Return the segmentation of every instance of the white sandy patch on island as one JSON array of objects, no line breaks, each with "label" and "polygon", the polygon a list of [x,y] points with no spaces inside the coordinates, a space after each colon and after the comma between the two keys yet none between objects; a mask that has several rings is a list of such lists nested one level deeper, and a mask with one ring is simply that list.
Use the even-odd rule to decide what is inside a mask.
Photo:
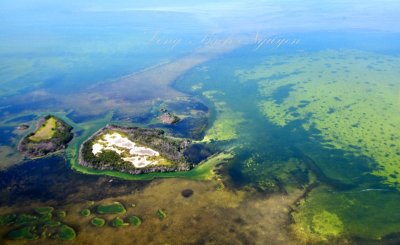
[{"label": "white sandy patch on island", "polygon": [[155,160],[148,160],[148,157],[155,156],[159,156],[159,152],[153,150],[149,148],[139,146],[134,142],[125,137],[118,133],[114,132],[113,133],[109,133],[102,136],[102,139],[97,140],[95,144],[93,144],[92,151],[94,155],[97,155],[105,150],[110,150],[115,152],[120,155],[124,153],[125,157],[121,158],[125,161],[131,162],[136,168],[141,168],[145,167],[149,165],[154,165],[159,162]]}]

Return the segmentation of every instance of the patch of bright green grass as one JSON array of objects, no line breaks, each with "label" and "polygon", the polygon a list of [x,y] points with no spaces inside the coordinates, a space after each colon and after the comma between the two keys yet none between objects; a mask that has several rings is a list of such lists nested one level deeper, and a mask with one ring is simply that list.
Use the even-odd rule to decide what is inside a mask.
[{"label": "patch of bright green grass", "polygon": [[51,139],[56,131],[56,126],[57,120],[53,117],[49,117],[45,122],[34,134],[35,135],[30,136],[29,139],[35,142],[47,140]]}]

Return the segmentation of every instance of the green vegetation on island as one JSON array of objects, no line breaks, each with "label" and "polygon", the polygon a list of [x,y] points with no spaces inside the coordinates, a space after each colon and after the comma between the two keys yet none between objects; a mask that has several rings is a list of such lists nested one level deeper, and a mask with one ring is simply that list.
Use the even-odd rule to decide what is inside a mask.
[{"label": "green vegetation on island", "polygon": [[52,115],[49,115],[45,117],[40,119],[37,124],[37,129],[23,138],[18,147],[18,150],[22,152],[28,156],[32,158],[45,156],[48,154],[53,153],[66,148],[68,143],[73,139],[72,127],[64,122],[64,121]]},{"label": "green vegetation on island", "polygon": [[[203,159],[209,156],[210,154],[198,157],[199,150],[191,150],[192,145],[190,140],[174,138],[165,135],[164,131],[159,129],[150,129],[135,127],[125,127],[109,125],[99,131],[81,145],[79,157],[79,163],[83,166],[101,170],[113,170],[135,174],[155,172],[164,172],[187,171],[191,169]],[[194,148],[202,148],[198,144]],[[193,163],[191,161],[198,161]]]}]

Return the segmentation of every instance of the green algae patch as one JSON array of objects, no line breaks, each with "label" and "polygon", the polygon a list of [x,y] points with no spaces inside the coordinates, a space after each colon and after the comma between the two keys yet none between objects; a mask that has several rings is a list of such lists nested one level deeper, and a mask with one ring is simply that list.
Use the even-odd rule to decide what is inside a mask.
[{"label": "green algae patch", "polygon": [[17,215],[15,214],[6,214],[4,215],[0,215],[0,226],[10,225],[14,223],[14,222],[17,217]]},{"label": "green algae patch", "polygon": [[91,211],[90,210],[86,208],[87,209],[83,209],[80,213],[81,216],[87,217],[91,215]]},{"label": "green algae patch", "polygon": [[[63,211],[58,211],[54,217],[52,214],[55,208],[49,207],[40,207],[32,210],[32,214],[28,213],[10,214],[1,215],[0,218],[1,224],[10,226],[13,229],[7,234],[6,238],[12,240],[33,240],[41,238],[42,239],[50,239],[73,240],[76,236],[76,232],[69,226],[63,223],[60,219],[59,212]],[[65,211],[63,216],[65,218]]]},{"label": "green algae patch", "polygon": [[57,227],[62,224],[60,223],[62,222],[54,220],[50,220],[46,222],[45,221],[45,226],[50,227]]},{"label": "green algae patch", "polygon": [[311,229],[316,233],[322,236],[328,237],[331,236],[337,237],[338,236],[343,232],[343,224],[336,214],[329,212],[325,210],[313,216]]},{"label": "green algae patch", "polygon": [[141,220],[138,216],[129,216],[127,219],[127,220],[131,225],[136,226],[137,226],[137,227],[141,225],[142,221]]},{"label": "green algae patch", "polygon": [[58,211],[57,210],[56,215],[58,218],[63,218],[67,216],[67,215],[66,211]]},{"label": "green algae patch", "polygon": [[158,209],[156,213],[156,214],[159,218],[160,220],[164,220],[167,216],[164,210],[160,209]]},{"label": "green algae patch", "polygon": [[216,118],[211,127],[206,132],[203,142],[220,141],[228,141],[233,140],[238,138],[238,127],[245,122],[242,113],[236,112],[227,106],[226,102],[219,100],[217,96],[222,93],[218,91],[207,91],[202,94],[209,100],[212,101],[216,109]]},{"label": "green algae patch", "polygon": [[125,207],[122,204],[118,202],[113,202],[115,203],[107,204],[101,204],[97,206],[96,210],[98,214],[121,214],[126,212],[126,211]]},{"label": "green algae patch", "polygon": [[104,226],[106,222],[105,219],[96,217],[94,218],[89,222],[95,227],[102,227]]},{"label": "green algae patch", "polygon": [[62,225],[57,235],[60,240],[66,240],[64,241],[74,240],[76,238],[76,234],[75,230],[71,227],[67,225]]},{"label": "green algae patch", "polygon": [[277,159],[271,158],[270,154],[261,152],[257,152],[252,154],[244,159],[239,159],[238,161],[241,166],[242,174],[246,179],[250,180],[248,185],[256,189],[261,192],[268,193],[278,192],[279,190],[284,189],[287,191],[293,188],[301,188],[312,183],[313,179],[305,163],[296,158],[283,159]]},{"label": "green algae patch", "polygon": [[242,82],[257,80],[262,101],[258,104],[262,112],[271,122],[282,127],[290,126],[294,123],[299,123],[303,129],[311,133],[325,148],[343,150],[357,156],[370,158],[375,162],[367,166],[372,174],[381,177],[384,183],[400,190],[400,135],[400,122],[399,89],[398,78],[400,74],[400,57],[356,51],[342,50],[340,51],[326,51],[298,54],[294,56],[285,56],[271,57],[262,64],[250,71],[236,71]]},{"label": "green algae patch", "polygon": [[24,214],[19,214],[16,219],[14,223],[17,226],[25,225],[29,225],[39,221],[39,217],[35,216],[36,215]]},{"label": "green algae patch", "polygon": [[52,213],[54,209],[53,207],[38,207],[40,208],[35,208],[34,211],[40,215],[47,215]]},{"label": "green algae patch", "polygon": [[393,211],[398,209],[398,204],[400,201],[400,194],[396,191],[388,189],[362,189],[343,192],[337,192],[327,187],[322,186],[311,191],[306,199],[301,201],[295,208],[291,215],[293,219],[292,229],[299,240],[303,240],[307,242],[327,240],[334,237],[338,238],[355,237],[368,240],[381,240],[385,237],[398,232],[400,229],[400,216],[399,212]]},{"label": "green algae patch", "polygon": [[130,224],[125,222],[124,221],[122,218],[117,217],[111,221],[113,222],[111,223],[113,227],[119,228],[122,227],[127,226]]},{"label": "green algae patch", "polygon": [[22,228],[10,231],[7,235],[7,238],[11,240],[34,240],[39,238],[39,236],[35,234],[34,229],[34,227],[28,226]]}]

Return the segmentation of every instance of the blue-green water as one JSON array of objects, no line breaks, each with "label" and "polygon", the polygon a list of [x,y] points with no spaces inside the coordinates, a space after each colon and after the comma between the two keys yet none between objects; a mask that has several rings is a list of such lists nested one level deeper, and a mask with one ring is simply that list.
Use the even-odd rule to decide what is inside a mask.
[{"label": "blue-green water", "polygon": [[[231,198],[224,207],[209,205],[210,215],[214,212],[251,221],[240,221],[241,238],[230,233],[222,240],[224,222],[210,219],[207,227],[194,225],[190,228],[177,225],[182,220],[203,215],[193,207],[191,216],[175,213],[171,216],[170,231],[166,228],[152,240],[145,235],[139,236],[137,242],[145,244],[161,241],[173,244],[244,244],[345,244],[395,244],[399,243],[400,219],[397,210],[400,203],[400,86],[399,79],[400,63],[399,4],[391,1],[365,3],[360,1],[299,2],[243,1],[194,3],[170,1],[166,3],[140,1],[133,4],[118,2],[75,3],[42,1],[22,4],[5,1],[1,5],[2,24],[0,28],[0,215],[38,203],[66,207],[73,212],[87,201],[124,200],[134,199],[160,183],[175,183],[172,179],[153,181],[129,181],[103,174],[97,175],[83,174],[72,169],[80,142],[107,123],[160,127],[175,136],[192,138],[220,151],[227,151],[234,154],[206,183],[218,186],[219,196],[246,194],[240,205]],[[17,125],[28,124],[33,129],[36,119],[45,114],[58,114],[75,126],[75,140],[71,142],[67,154],[36,160],[28,160],[15,150],[18,142],[27,132],[16,130]],[[292,203],[281,203],[281,219],[271,213],[262,218],[278,225],[265,234],[258,233],[257,222],[263,223],[249,214],[250,206],[261,212],[265,211],[257,202],[277,198],[292,198]],[[155,120],[162,105],[185,117],[176,126],[165,126]],[[71,217],[71,225],[84,232],[78,233],[77,242],[93,243],[97,232]],[[215,189],[197,193],[203,201],[213,197]],[[173,201],[176,193],[164,191],[158,199]],[[2,227],[0,241],[9,242],[5,237],[10,228]],[[196,179],[196,171],[176,176]],[[196,192],[204,183],[192,180]],[[181,233],[182,237],[171,237],[172,231]],[[154,211],[142,208],[143,215]],[[190,242],[182,236],[194,236]],[[149,225],[159,225],[148,218]],[[200,229],[194,235],[191,229]],[[112,234],[112,229],[103,234]],[[213,228],[218,234],[211,234]]]}]

